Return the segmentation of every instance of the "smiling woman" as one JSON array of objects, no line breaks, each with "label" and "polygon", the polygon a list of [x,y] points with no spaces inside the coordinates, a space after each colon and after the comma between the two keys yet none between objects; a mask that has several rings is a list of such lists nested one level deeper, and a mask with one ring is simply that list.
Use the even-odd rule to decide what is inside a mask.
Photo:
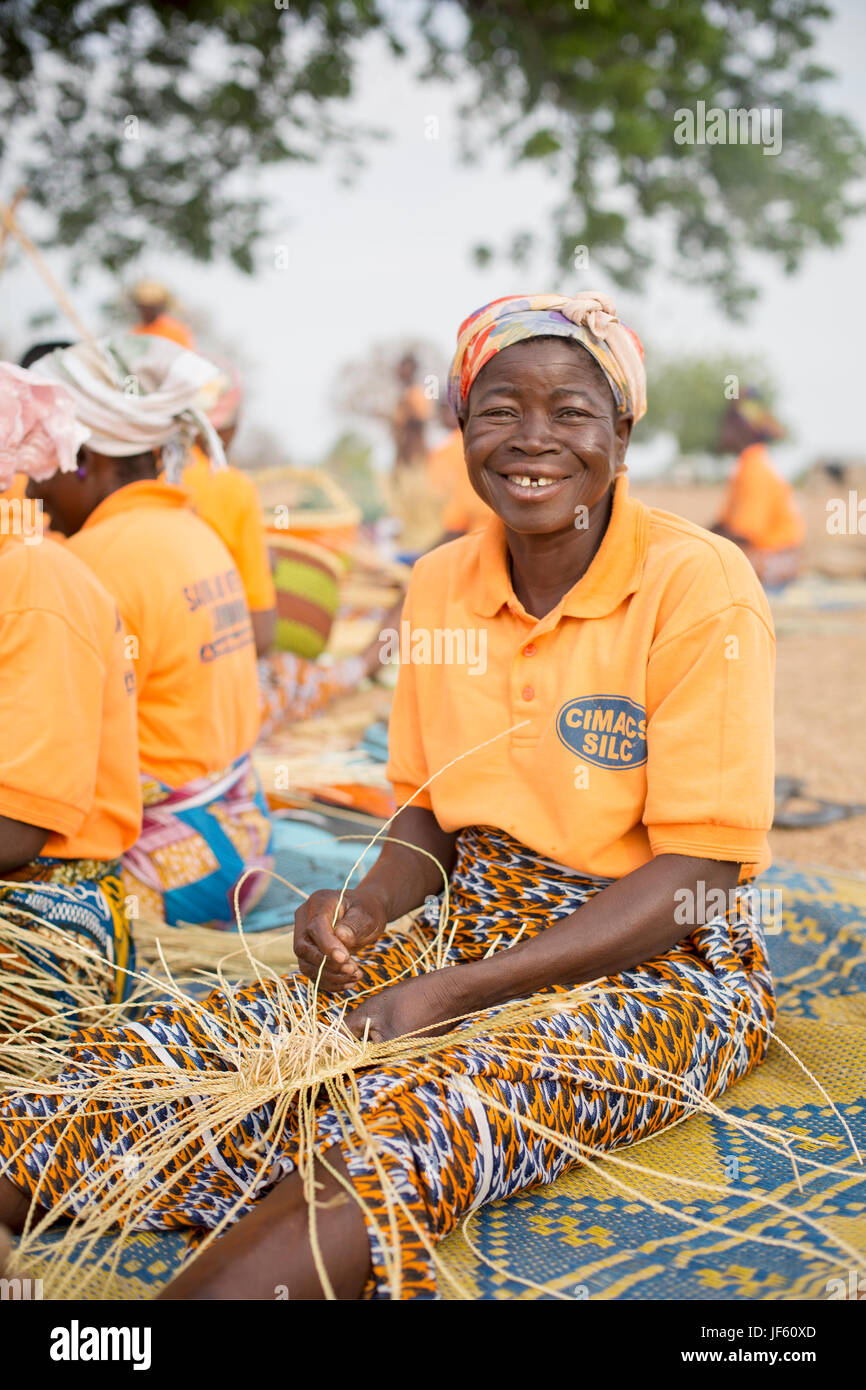
[{"label": "smiling woman", "polygon": [[[354,1033],[384,1041],[409,1034],[454,1032],[411,1062],[382,1061],[354,1073],[351,1127],[325,1084],[306,1118],[272,1138],[273,1104],[251,1113],[215,1151],[199,1129],[182,1166],[153,1172],[149,1225],[214,1227],[239,1211],[238,1189],[267,1196],[177,1277],[166,1298],[267,1299],[282,1285],[296,1298],[321,1298],[327,1280],[338,1298],[436,1296],[434,1244],[479,1205],[555,1178],[581,1157],[637,1141],[684,1117],[748,1072],[765,1056],[775,1002],[760,925],[732,888],[767,863],[766,833],[772,816],[772,630],[767,605],[748,562],[732,543],[630,499],[623,465],[631,429],[646,407],[640,344],[601,296],[506,298],[477,312],[462,326],[451,379],[471,484],[496,514],[486,529],[431,551],[415,567],[403,617],[413,631],[479,633],[487,643],[484,675],[458,663],[401,665],[389,735],[389,772],[401,810],[378,859],[356,889],[315,893],[296,913],[295,945],[303,974],[353,1006],[347,1021]],[[274,981],[224,996],[217,990],[203,1010],[164,1006],[132,1029],[90,1030],[76,1041],[61,1083],[78,1098],[74,1116],[47,1095],[17,1095],[1,1105],[8,1182],[0,1190],[0,1219],[21,1221],[29,1197],[82,1210],[91,1198],[84,1183],[70,1191],[70,1173],[106,1174],[133,1136],[181,1119],[181,1101],[148,1107],[147,1066],[168,1055],[187,1070],[210,1065],[228,1014],[257,1038],[286,1028]],[[321,1154],[314,1253],[298,1159],[311,1145]],[[427,902],[416,931],[439,967],[420,975],[406,936],[387,925]],[[106,1068],[124,1067],[126,1100],[105,1117],[98,1081]],[[448,922],[439,932],[439,864],[449,875]],[[731,907],[717,916],[701,912],[719,889]],[[270,1137],[269,1164],[254,1168],[265,1135]],[[140,1105],[133,1101],[135,1068],[144,1066]],[[695,905],[683,940],[683,899]],[[515,1023],[514,1001],[529,1001]]]}]

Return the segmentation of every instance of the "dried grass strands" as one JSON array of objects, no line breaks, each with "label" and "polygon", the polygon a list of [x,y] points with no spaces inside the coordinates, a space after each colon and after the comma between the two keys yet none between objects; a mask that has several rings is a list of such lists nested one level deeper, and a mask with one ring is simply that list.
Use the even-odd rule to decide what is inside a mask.
[{"label": "dried grass strands", "polygon": [[[142,979],[127,1004],[111,1003],[117,968],[78,933],[51,922],[27,908],[0,902],[0,1067],[27,1075],[32,1071],[28,1050],[33,1049],[32,1066],[41,1065],[41,1052],[50,1040],[66,1039],[75,1027],[109,1022],[119,1016],[131,1003],[145,999],[149,984]],[[62,885],[40,884],[40,891],[63,894]],[[50,964],[39,956],[50,957]]]},{"label": "dried grass strands", "polygon": [[[128,1150],[134,1177],[112,1175],[103,1196],[84,1178],[80,1190],[88,1190],[88,1207],[50,1254],[53,1267],[85,1248],[64,1276],[43,1275],[59,1297],[64,1287],[80,1289],[101,1271],[82,1268],[97,1241],[118,1221],[122,1232],[140,1224],[154,1204],[146,1181],[197,1137],[219,1142],[240,1118],[269,1098],[275,1102],[274,1118],[264,1139],[267,1149],[253,1179],[240,1191],[232,1210],[206,1239],[209,1244],[253,1195],[278,1148],[291,1104],[298,1110],[297,1156],[315,1223],[312,1156],[315,1150],[315,1104],[321,1087],[344,1120],[343,1131],[361,1145],[380,1175],[393,1217],[380,1235],[385,1249],[396,1237],[396,1209],[405,1209],[378,1157],[359,1105],[354,1072],[361,1066],[411,1060],[433,1062],[437,1052],[474,1040],[484,1050],[483,1035],[492,1029],[489,1015],[470,1018],[465,1028],[438,1038],[417,1036],[375,1045],[340,1030],[345,1008],[333,1019],[310,1030],[314,991],[309,989],[304,997],[293,999],[298,1027],[279,1040],[268,1034],[246,1044],[238,1038],[237,1071],[180,1072],[158,1067],[136,1069],[137,1080],[106,1070],[99,1088],[106,1099],[140,1101],[142,1079],[156,1088],[155,1105],[173,1098],[196,1098],[180,1134],[148,1136]],[[574,1006],[586,990],[533,999],[501,1010],[493,1023],[500,1051],[502,1029]],[[765,1137],[774,1131],[727,1115],[676,1075],[662,1073],[666,1087],[655,1098],[671,1104],[673,1088],[680,1088],[680,1102],[693,1110],[704,1109],[743,1130],[761,1128]],[[577,1161],[613,1156],[548,1131],[528,1118],[520,1119]],[[760,1202],[812,1227],[832,1243],[840,1242],[801,1211],[761,1196]],[[673,1212],[687,1224],[742,1240],[743,1231]],[[821,1257],[821,1253],[801,1242],[754,1236],[760,1243],[775,1244]],[[26,1236],[18,1258],[37,1254],[39,1226]],[[756,1201],[756,1194],[727,1188],[717,1190]],[[671,1180],[706,1189],[712,1185],[668,1175]],[[441,1269],[441,1263],[425,1232],[419,1234]],[[782,1135],[784,1148],[800,1136]],[[115,1241],[112,1263],[116,1266],[120,1248]],[[598,1057],[600,1049],[589,1047],[585,1055]],[[814,1170],[837,1171],[812,1163]],[[631,1195],[643,1198],[639,1190],[628,1188]],[[395,1255],[392,1279],[398,1275]],[[845,1253],[860,1258],[847,1245]]]},{"label": "dried grass strands", "polygon": [[[253,959],[235,901],[242,946],[259,979],[271,982],[286,1026],[275,1035],[266,1028],[251,1030],[226,983],[222,961],[216,969],[217,982],[223,986],[229,1019],[217,1025],[199,1003],[172,984],[171,995],[198,1016],[222,1065],[195,1072],[153,1063],[121,1073],[109,1066],[91,1069],[93,1084],[88,1100],[141,1108],[143,1088],[151,1107],[176,1100],[186,1102],[171,1129],[146,1132],[142,1118],[135,1125],[142,1133],[127,1146],[121,1173],[86,1174],[49,1217],[29,1224],[16,1257],[22,1265],[41,1252],[49,1258],[45,1278],[50,1289],[78,1294],[105,1269],[106,1258],[94,1261],[96,1243],[113,1228],[118,1231],[107,1257],[110,1274],[117,1270],[123,1233],[146,1223],[160,1200],[153,1184],[169,1163],[174,1178],[193,1167],[199,1156],[181,1160],[185,1147],[218,1145],[252,1112],[272,1105],[269,1122],[257,1145],[257,1162],[204,1244],[214,1241],[267,1180],[292,1117],[291,1148],[302,1178],[310,1214],[312,1250],[326,1294],[333,1295],[316,1237],[315,1159],[328,1165],[317,1131],[317,1105],[324,1095],[337,1115],[342,1134],[358,1145],[379,1176],[386,1207],[386,1229],[379,1231],[391,1294],[399,1299],[398,1213],[408,1221],[440,1271],[449,1277],[427,1232],[421,1230],[391,1180],[361,1106],[356,1074],[364,1068],[398,1064],[435,1065],[437,1056],[454,1046],[475,1045],[483,1054],[486,1035],[495,1032],[495,1051],[521,1059],[521,1038],[505,1039],[503,1033],[544,1016],[564,1011],[591,997],[594,986],[513,1002],[491,1015],[487,1010],[436,1037],[421,1032],[382,1043],[356,1038],[344,1026],[346,1010],[358,1003],[358,995],[322,1020],[316,1010],[316,985],[282,978],[267,964]],[[729,1116],[685,1079],[645,1065],[662,1082],[662,1091],[642,1090],[636,1094],[688,1112],[707,1111],[792,1157],[792,1144],[803,1138]],[[644,1168],[535,1124],[536,1131],[576,1163],[603,1158],[642,1173],[699,1187],[707,1185]],[[455,928],[447,937],[447,875],[440,864],[446,892],[433,942],[415,943],[416,956],[407,970],[420,973],[435,952],[435,967],[445,961]],[[84,1206],[56,1245],[46,1246],[41,1238],[59,1211],[73,1211],[77,1197]],[[716,1222],[704,1222],[646,1199],[689,1226],[742,1241],[744,1233]],[[839,1240],[797,1208],[763,1197],[761,1203],[811,1227],[839,1247]],[[45,1094],[68,1093],[70,1124],[75,1122],[77,1088],[59,1080],[27,1087]],[[797,1241],[754,1235],[757,1240],[823,1258],[822,1252]],[[594,1045],[574,1042],[578,1058],[623,1060]],[[386,838],[392,816],[357,859],[338,898],[338,910],[353,873],[377,839]],[[817,1175],[837,1170],[798,1155]],[[639,1199],[641,1192],[614,1178],[606,1166],[604,1175]],[[755,1194],[729,1190],[754,1202]],[[358,1201],[351,1183],[342,1186]],[[840,1247],[859,1258],[844,1241]],[[532,1128],[530,1117],[518,1117]]]},{"label": "dried grass strands", "polygon": [[221,968],[229,980],[241,980],[255,977],[249,956],[285,974],[297,968],[297,960],[293,945],[293,931],[290,927],[245,934],[250,951],[238,943],[234,932],[217,931],[207,926],[187,925],[171,926],[157,920],[142,917],[134,921],[134,935],[138,961],[158,977],[166,968],[176,977],[205,977],[207,972]]},{"label": "dried grass strands", "polygon": [[[459,1042],[464,1045],[490,1026],[484,1017],[470,1019],[466,1028],[434,1038],[416,1034],[381,1044],[357,1038],[344,1028],[345,1005],[334,1019],[310,1026],[315,991],[307,991],[307,999],[292,997],[280,981],[285,1003],[294,1004],[295,1024],[277,1039],[267,1032],[234,1038],[214,1049],[235,1063],[231,1070],[213,1069],[190,1071],[164,1065],[143,1064],[123,1072],[91,1065],[89,1103],[141,1107],[144,1095],[149,1109],[179,1101],[188,1101],[171,1130],[143,1133],[118,1156],[118,1170],[84,1174],[49,1216],[28,1226],[16,1256],[23,1263],[41,1254],[49,1259],[43,1276],[51,1297],[63,1297],[65,1289],[82,1291],[100,1270],[82,1268],[100,1238],[119,1225],[121,1231],[144,1224],[159,1198],[152,1191],[155,1175],[169,1164],[175,1178],[197,1162],[197,1156],[179,1163],[184,1150],[201,1142],[216,1146],[251,1112],[273,1103],[275,1111],[263,1143],[269,1148],[248,1182],[240,1184],[237,1201],[210,1241],[257,1191],[282,1139],[289,1107],[294,1101],[302,1121],[297,1139],[298,1163],[310,1193],[315,1130],[315,1107],[320,1088],[332,1082],[331,1094],[382,1175],[386,1193],[391,1189],[360,1112],[352,1076],[360,1067],[427,1059]],[[75,1124],[77,1086],[59,1079],[26,1086],[25,1092],[69,1097],[68,1124]],[[40,1249],[40,1238],[58,1215],[72,1214],[77,1199],[86,1199],[85,1205],[58,1242]],[[535,1016],[563,1007],[560,998],[529,1001],[519,1012]],[[186,1000],[187,1007],[207,1016],[198,1001]],[[40,1202],[38,1184],[33,1201]]]}]

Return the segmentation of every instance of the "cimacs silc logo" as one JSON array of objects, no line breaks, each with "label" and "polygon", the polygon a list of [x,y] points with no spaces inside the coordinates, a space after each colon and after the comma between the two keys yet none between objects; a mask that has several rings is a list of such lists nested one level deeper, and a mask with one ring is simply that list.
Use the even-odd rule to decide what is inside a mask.
[{"label": "cimacs silc logo", "polygon": [[586,762],[605,768],[618,769],[639,767],[647,761],[646,716],[644,708],[628,698],[608,695],[596,695],[573,699],[560,708],[556,721],[557,734],[562,743]]}]

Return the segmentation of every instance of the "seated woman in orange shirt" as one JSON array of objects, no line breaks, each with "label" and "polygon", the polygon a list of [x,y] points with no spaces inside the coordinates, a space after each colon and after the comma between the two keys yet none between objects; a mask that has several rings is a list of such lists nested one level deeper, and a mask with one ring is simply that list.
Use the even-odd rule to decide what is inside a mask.
[{"label": "seated woman in orange shirt", "polygon": [[782,585],[795,578],[799,570],[805,525],[790,486],[774,469],[767,448],[767,442],[783,437],[784,430],[752,390],[747,390],[741,399],[731,403],[725,414],[720,431],[719,446],[724,451],[738,454],[720,518],[713,530],[732,540],[742,548],[763,584],[770,588]]},{"label": "seated woman in orange shirt", "polygon": [[[219,463],[223,462],[219,440],[195,403],[217,368],[160,337],[122,335],[99,344],[85,343],[41,357],[30,369],[33,379],[64,383],[72,395],[76,420],[89,431],[75,471],[30,484],[29,493],[42,499],[72,553],[85,562],[115,598],[124,623],[137,686],[138,742],[144,797],[143,833],[123,858],[127,892],[138,896],[140,912],[164,915],[167,922],[233,924],[234,891],[247,869],[269,866],[271,825],[249,754],[259,730],[259,703],[254,640],[243,585],[229,552],[215,531],[195,513],[183,488],[157,479],[161,465],[170,479],[178,476],[187,450],[184,436],[201,432]],[[239,905],[245,910],[266,887],[264,874],[245,879]]]},{"label": "seated woman in orange shirt", "polygon": [[[124,910],[120,858],[139,836],[141,817],[133,672],[125,651],[117,605],[84,563],[49,540],[0,532],[0,880],[4,920],[24,933],[0,949],[2,1020],[31,1024],[47,1011],[74,1011],[77,999],[65,987],[74,979],[92,999],[123,1000],[129,991],[134,958],[128,918]],[[0,363],[0,487],[16,468],[18,479],[60,464],[74,469],[78,441],[70,400],[61,388],[43,387],[35,394],[25,372]],[[49,925],[37,925],[30,913],[75,935],[92,957],[72,960],[58,950]],[[17,967],[16,952],[31,962],[24,976]]]},{"label": "seated woman in orange shirt", "polygon": [[[401,811],[378,858],[357,887],[315,893],[296,913],[295,946],[305,976],[352,1005],[346,1021],[356,1035],[386,1041],[429,1029],[436,1036],[413,1057],[351,1065],[352,1109],[338,1105],[332,1086],[310,1086],[310,1125],[279,1091],[237,1125],[218,1155],[179,1102],[159,1108],[185,1158],[182,1172],[167,1164],[123,1220],[208,1227],[243,1217],[173,1281],[166,1298],[271,1299],[277,1284],[299,1299],[338,1297],[430,1298],[436,1291],[435,1244],[479,1205],[554,1179],[583,1157],[642,1139],[687,1116],[706,1097],[716,1097],[764,1058],[774,1017],[773,991],[761,928],[736,886],[768,862],[766,835],[772,816],[772,631],[767,604],[748,562],[729,542],[630,498],[623,468],[631,430],[646,408],[641,346],[602,295],[507,297],[475,313],[461,328],[451,381],[473,487],[495,514],[487,529],[436,549],[415,564],[404,617],[412,630],[391,719],[389,769]],[[117,1194],[116,1176],[99,1153],[124,1150],[157,1123],[145,1068],[140,1103],[132,1097],[133,1067],[166,1046],[235,1067],[239,1048],[259,1057],[308,1004],[306,983],[295,978],[234,991],[230,1018],[220,990],[199,1013],[182,1006],[151,1014],[129,1037],[120,1028],[89,1035],[62,1077],[80,1105],[72,1124],[51,1099],[0,1102],[9,1183],[0,1193],[0,1218],[21,1220],[34,1189],[43,1205],[68,1200],[74,1211]],[[86,1059],[124,1065],[127,1106],[103,1120]],[[402,914],[427,904],[414,938],[387,926]],[[315,1243],[307,1232],[306,1196],[316,1181]],[[449,876],[448,917],[439,929],[442,875]],[[519,1017],[501,1010],[527,1000]]]}]

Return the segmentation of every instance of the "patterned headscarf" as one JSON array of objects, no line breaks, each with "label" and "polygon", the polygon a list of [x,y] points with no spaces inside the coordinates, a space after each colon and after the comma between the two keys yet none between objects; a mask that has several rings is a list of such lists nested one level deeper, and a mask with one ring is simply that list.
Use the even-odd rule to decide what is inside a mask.
[{"label": "patterned headscarf", "polygon": [[785,429],[769,409],[757,389],[752,387],[745,387],[739,399],[732,401],[729,409],[753,430],[767,439],[782,439],[785,435]]},{"label": "patterned headscarf", "polygon": [[541,336],[559,336],[569,338],[581,344],[600,365],[610,386],[618,413],[637,422],[646,412],[646,382],[643,348],[636,334],[617,319],[613,303],[603,293],[583,292],[571,297],[557,295],[507,296],[484,306],[468,317],[460,327],[456,352],[449,375],[449,398],[455,410],[460,414],[475,379],[485,364],[498,352],[518,342]]},{"label": "patterned headscarf", "polygon": [[42,357],[28,370],[33,379],[63,386],[73,398],[76,421],[89,431],[88,443],[96,452],[114,457],[125,457],[159,449],[166,476],[170,482],[178,477],[190,445],[196,434],[203,436],[213,467],[226,466],[220,438],[202,409],[203,392],[222,373],[214,364],[164,338],[127,333],[93,342],[83,342]]}]

